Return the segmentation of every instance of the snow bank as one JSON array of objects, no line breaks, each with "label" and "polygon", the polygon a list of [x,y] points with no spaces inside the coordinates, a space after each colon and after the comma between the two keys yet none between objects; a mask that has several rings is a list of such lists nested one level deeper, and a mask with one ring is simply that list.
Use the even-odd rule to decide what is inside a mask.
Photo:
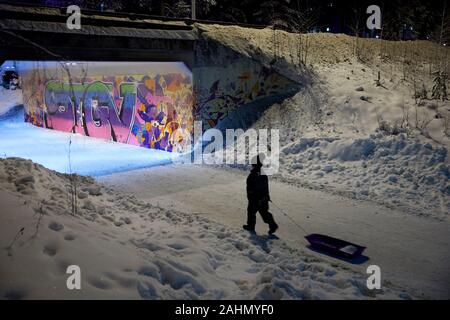
[{"label": "snow bank", "polygon": [[316,187],[323,187],[342,192],[353,197],[367,198],[387,204],[391,206],[403,208],[414,213],[434,217],[440,219],[448,219],[450,210],[450,166],[447,147],[436,145],[416,139],[409,139],[403,134],[396,136],[386,136],[380,133],[363,139],[315,138],[303,138],[285,147],[282,151],[282,176],[293,178]]},{"label": "snow bank", "polygon": [[[365,285],[365,275],[348,268],[322,260],[290,247],[284,241],[264,236],[254,236],[240,230],[225,226],[201,217],[171,210],[164,210],[137,199],[134,195],[115,191],[98,184],[91,178],[54,172],[30,161],[17,158],[0,159],[0,197],[2,202],[0,244],[3,249],[0,255],[0,297],[8,299],[61,298],[188,299],[366,299],[371,298],[408,299],[409,295],[384,284],[382,291],[369,291]],[[70,291],[66,289],[66,267],[73,264],[80,266],[82,273],[82,290]]]},{"label": "snow bank", "polygon": [[328,158],[332,160],[333,159],[344,161],[355,161],[363,159],[371,155],[373,152],[376,146],[375,142],[371,139],[358,139],[353,141],[339,142],[330,143],[330,147],[328,152],[329,154]]}]

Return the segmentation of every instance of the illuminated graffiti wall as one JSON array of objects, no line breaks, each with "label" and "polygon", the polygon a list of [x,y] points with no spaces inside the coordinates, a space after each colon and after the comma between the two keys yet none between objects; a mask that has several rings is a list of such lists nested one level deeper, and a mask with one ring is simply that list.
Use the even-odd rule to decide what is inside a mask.
[{"label": "illuminated graffiti wall", "polygon": [[182,62],[163,63],[97,62],[22,62],[19,66],[21,75],[25,108],[25,120],[37,126],[67,132],[71,132],[102,139],[172,152],[184,150],[190,146],[193,127],[193,100],[192,75]]},{"label": "illuminated graffiti wall", "polygon": [[200,46],[197,50],[197,60],[192,73],[182,62],[47,62],[38,61],[20,62],[19,67],[24,97],[25,113],[25,120],[37,126],[112,141],[171,152],[182,152],[189,151],[192,144],[194,121],[202,121],[204,130],[211,128],[245,128],[250,124],[249,118],[255,119],[260,116],[261,110],[298,92],[299,84],[284,77],[260,63],[239,55],[225,48],[209,47],[205,50]]}]

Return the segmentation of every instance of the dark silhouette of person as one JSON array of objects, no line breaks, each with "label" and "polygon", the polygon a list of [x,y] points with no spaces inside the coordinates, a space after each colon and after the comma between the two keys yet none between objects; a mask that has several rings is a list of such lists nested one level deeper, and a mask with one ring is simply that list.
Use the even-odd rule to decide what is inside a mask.
[{"label": "dark silhouette of person", "polygon": [[262,164],[258,155],[255,163],[252,163],[252,168],[246,182],[247,196],[248,200],[247,217],[247,224],[243,226],[244,229],[251,232],[255,232],[256,218],[256,213],[259,212],[264,222],[269,225],[269,234],[273,234],[278,229],[278,225],[275,222],[273,216],[269,211],[269,201],[271,201],[269,193],[268,176],[261,174]]}]

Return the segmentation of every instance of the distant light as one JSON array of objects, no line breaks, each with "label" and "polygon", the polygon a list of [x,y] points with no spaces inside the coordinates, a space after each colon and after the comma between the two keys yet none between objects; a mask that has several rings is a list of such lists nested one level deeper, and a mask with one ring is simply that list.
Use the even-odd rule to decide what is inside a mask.
[{"label": "distant light", "polygon": [[379,39],[379,37],[380,36],[376,35],[376,39]]},{"label": "distant light", "polygon": [[327,32],[330,32],[330,28],[328,26],[326,29]]},{"label": "distant light", "polygon": [[446,43],[442,44],[445,46],[446,46]]}]

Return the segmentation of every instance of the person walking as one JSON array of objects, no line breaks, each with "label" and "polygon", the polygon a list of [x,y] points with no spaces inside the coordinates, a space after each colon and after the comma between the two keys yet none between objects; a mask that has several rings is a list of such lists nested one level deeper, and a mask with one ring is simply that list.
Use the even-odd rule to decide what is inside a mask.
[{"label": "person walking", "polygon": [[256,213],[259,212],[264,222],[269,225],[269,229],[268,233],[271,234],[275,233],[279,226],[275,223],[273,216],[269,211],[269,202],[271,201],[269,193],[268,176],[261,174],[262,163],[258,154],[256,161],[252,161],[252,168],[246,182],[246,186],[248,202],[247,215],[247,224],[243,226],[244,229],[251,232],[255,232],[256,218]]}]

